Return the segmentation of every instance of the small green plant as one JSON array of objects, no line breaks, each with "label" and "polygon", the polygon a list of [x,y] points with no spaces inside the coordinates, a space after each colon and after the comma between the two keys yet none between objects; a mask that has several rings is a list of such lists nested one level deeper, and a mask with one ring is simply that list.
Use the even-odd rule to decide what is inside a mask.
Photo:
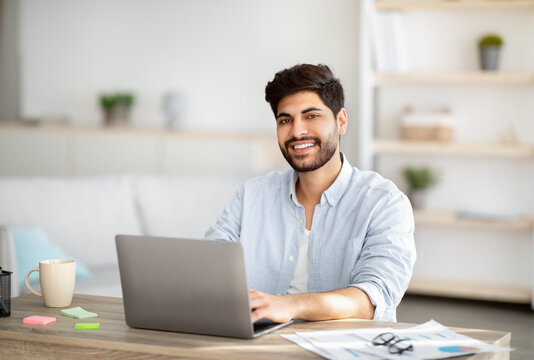
[{"label": "small green plant", "polygon": [[115,93],[111,94],[104,94],[100,95],[100,103],[101,107],[105,110],[110,110],[119,106],[124,106],[122,107],[130,108],[134,103],[134,96],[130,93]]},{"label": "small green plant", "polygon": [[128,125],[130,109],[134,103],[135,99],[133,94],[126,92],[117,92],[115,93],[101,94],[99,98],[101,109],[102,107],[104,118],[104,124],[109,125],[119,125],[123,126]]},{"label": "small green plant", "polygon": [[492,46],[499,47],[503,45],[503,40],[499,35],[495,34],[488,34],[479,39],[479,47],[485,47]]},{"label": "small green plant", "polygon": [[420,168],[406,167],[403,170],[404,178],[408,185],[411,190],[422,190],[427,188],[437,183],[438,181],[438,177],[436,173],[431,169],[427,167]]}]

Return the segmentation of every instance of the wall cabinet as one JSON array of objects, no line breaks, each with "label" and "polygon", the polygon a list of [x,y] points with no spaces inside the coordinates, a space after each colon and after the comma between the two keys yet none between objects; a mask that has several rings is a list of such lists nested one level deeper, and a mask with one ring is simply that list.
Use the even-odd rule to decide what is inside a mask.
[{"label": "wall cabinet", "polygon": [[285,161],[280,153],[275,136],[256,134],[229,134],[198,132],[186,132],[121,128],[50,126],[31,127],[12,124],[2,124],[0,128],[0,176],[87,176],[133,174],[159,174],[166,175],[189,174],[255,174],[285,167]]}]

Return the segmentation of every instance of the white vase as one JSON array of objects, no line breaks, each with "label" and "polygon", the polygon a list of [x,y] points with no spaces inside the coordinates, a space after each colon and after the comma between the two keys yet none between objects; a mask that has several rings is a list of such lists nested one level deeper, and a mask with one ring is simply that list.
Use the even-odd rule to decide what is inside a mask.
[{"label": "white vase", "polygon": [[163,98],[163,102],[162,106],[165,113],[166,119],[166,127],[170,129],[179,129],[183,127],[183,118],[185,103],[185,101],[183,93],[179,91],[170,91],[165,94]]}]

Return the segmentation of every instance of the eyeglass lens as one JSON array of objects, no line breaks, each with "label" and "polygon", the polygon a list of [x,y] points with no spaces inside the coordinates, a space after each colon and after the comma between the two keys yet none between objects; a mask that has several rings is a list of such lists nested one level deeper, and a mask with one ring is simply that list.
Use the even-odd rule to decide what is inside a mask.
[{"label": "eyeglass lens", "polygon": [[397,338],[393,333],[382,333],[375,337],[372,342],[374,346],[386,345]]},{"label": "eyeglass lens", "polygon": [[407,339],[400,338],[392,333],[383,333],[376,336],[372,341],[373,346],[388,346],[388,351],[392,354],[397,354],[401,355],[404,351],[413,351],[413,347],[410,341]]},{"label": "eyeglass lens", "polygon": [[406,339],[399,339],[398,341],[392,342],[388,345],[389,351],[390,353],[395,354],[399,354],[399,355],[406,351],[413,351],[413,347],[411,343],[411,342]]}]

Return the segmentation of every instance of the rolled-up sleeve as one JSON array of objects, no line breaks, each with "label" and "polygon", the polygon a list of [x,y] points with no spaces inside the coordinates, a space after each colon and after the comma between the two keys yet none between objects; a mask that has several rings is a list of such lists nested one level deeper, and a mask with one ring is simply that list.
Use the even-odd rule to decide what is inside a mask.
[{"label": "rolled-up sleeve", "polygon": [[387,321],[396,321],[396,308],[400,302],[408,286],[412,273],[416,257],[416,252],[413,235],[414,229],[414,221],[412,209],[409,201],[405,195],[400,192],[387,194],[382,203],[378,204],[371,215],[367,232],[360,255],[351,275],[352,281],[351,285],[359,288],[367,294],[375,307],[374,320]]}]

